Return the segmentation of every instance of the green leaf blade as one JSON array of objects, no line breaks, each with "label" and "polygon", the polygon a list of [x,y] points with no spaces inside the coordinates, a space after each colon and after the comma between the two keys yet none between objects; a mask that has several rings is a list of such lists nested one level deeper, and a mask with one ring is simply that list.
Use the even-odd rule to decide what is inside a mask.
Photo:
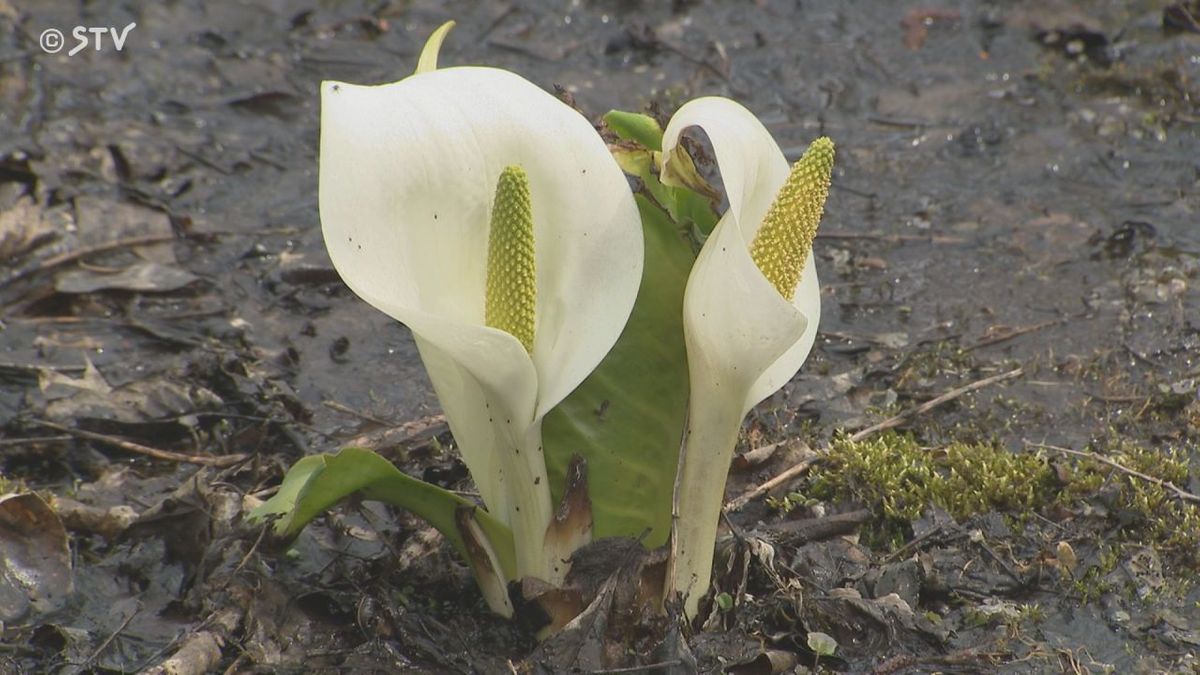
[{"label": "green leaf blade", "polygon": [[655,119],[647,115],[617,110],[612,110],[603,116],[603,120],[616,135],[623,140],[636,142],[648,149],[657,152],[661,151],[662,147],[663,130]]},{"label": "green leaf blade", "polygon": [[572,394],[546,416],[543,425],[543,439],[553,501],[561,499],[566,468],[572,453],[578,452],[587,459],[595,538],[619,536],[637,537],[650,530],[642,543],[651,549],[665,543],[670,530],[672,494],[687,407],[688,378],[682,321],[683,294],[694,257],[690,244],[666,214],[643,195],[637,195],[645,235],[646,261],[639,295],[623,334],[598,368]]},{"label": "green leaf blade", "polygon": [[359,492],[364,499],[381,501],[406,509],[423,518],[442,533],[460,555],[468,559],[468,551],[455,520],[455,509],[462,506],[474,509],[474,517],[491,542],[504,573],[510,579],[515,577],[515,556],[511,531],[498,520],[468,500],[442,488],[408,476],[383,457],[369,450],[351,447],[334,454],[316,455],[303,458],[289,470],[276,494],[249,513],[249,519],[259,520],[271,515],[282,516],[275,524],[276,535],[286,539],[294,538],[312,520],[351,495]]}]

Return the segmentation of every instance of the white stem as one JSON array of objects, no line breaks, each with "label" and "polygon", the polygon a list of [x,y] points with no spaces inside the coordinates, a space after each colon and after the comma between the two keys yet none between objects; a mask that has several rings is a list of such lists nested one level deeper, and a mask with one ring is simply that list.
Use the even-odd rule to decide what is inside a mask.
[{"label": "white stem", "polygon": [[666,594],[668,600],[677,593],[683,594],[687,617],[695,617],[700,599],[705,595],[710,585],[716,537],[727,475],[743,417],[740,406],[729,399],[741,398],[722,391],[718,387],[693,387],[689,410],[688,430],[682,454],[675,496],[675,508]]},{"label": "white stem", "polygon": [[496,420],[507,432],[504,436],[510,443],[502,461],[508,487],[509,503],[509,522],[513,533],[516,552],[518,579],[527,576],[548,580],[554,579],[551,562],[543,550],[545,533],[553,514],[542,446],[541,419],[536,419],[523,434],[515,421]]}]

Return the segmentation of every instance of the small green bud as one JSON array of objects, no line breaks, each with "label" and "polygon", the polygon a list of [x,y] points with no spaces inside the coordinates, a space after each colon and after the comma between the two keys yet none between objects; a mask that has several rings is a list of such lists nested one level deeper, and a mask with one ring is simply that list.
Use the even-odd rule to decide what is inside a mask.
[{"label": "small green bud", "polygon": [[812,142],[801,158],[794,164],[788,177],[769,209],[752,243],[750,255],[764,275],[785,299],[790,301],[794,296],[802,272],[810,254],[830,187],[834,157],[834,143],[827,137],[821,137]]},{"label": "small green bud", "polygon": [[519,166],[508,166],[501,174],[498,181],[492,211],[489,234],[486,284],[485,325],[505,331],[516,337],[528,351],[532,351],[535,330],[536,288],[534,236],[529,182],[525,173]]}]

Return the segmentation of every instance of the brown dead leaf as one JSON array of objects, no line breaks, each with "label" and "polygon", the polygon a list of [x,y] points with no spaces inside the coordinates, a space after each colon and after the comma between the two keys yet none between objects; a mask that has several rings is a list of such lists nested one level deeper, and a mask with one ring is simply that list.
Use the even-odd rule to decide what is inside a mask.
[{"label": "brown dead leaf", "polygon": [[54,237],[54,229],[43,217],[42,210],[30,197],[22,197],[10,208],[0,212],[0,262],[9,261],[37,247]]},{"label": "brown dead leaf", "polygon": [[195,274],[176,266],[147,261],[136,263],[114,272],[85,269],[71,270],[60,275],[56,281],[55,288],[60,293],[77,294],[90,293],[102,290],[120,290],[142,292],[157,292],[164,293],[178,290],[200,280]]},{"label": "brown dead leaf", "polygon": [[750,661],[732,665],[725,671],[732,675],[777,675],[781,673],[792,672],[799,662],[796,654],[788,651],[769,649],[765,649]]},{"label": "brown dead leaf", "polygon": [[[172,234],[171,222],[165,213],[133,204],[97,197],[81,196],[74,199],[74,204],[80,240],[83,245],[97,244],[116,240],[147,236],[166,236]],[[171,266],[177,262],[172,243],[168,242],[133,247],[133,251],[144,260]]]},{"label": "brown dead leaf", "polygon": [[7,623],[21,622],[35,615],[49,613],[61,607],[73,590],[73,574],[66,532],[60,519],[41,497],[32,493],[0,495],[0,622]]},{"label": "brown dead leaf", "polygon": [[107,395],[112,389],[103,376],[86,355],[84,374],[78,378],[74,378],[67,374],[53,370],[39,370],[39,389],[47,399],[51,401],[72,396],[82,392],[90,392],[100,395]]}]

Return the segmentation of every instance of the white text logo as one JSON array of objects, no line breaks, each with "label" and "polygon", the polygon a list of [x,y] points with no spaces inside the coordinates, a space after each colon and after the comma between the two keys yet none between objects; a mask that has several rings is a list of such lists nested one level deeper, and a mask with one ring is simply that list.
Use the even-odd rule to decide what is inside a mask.
[{"label": "white text logo", "polygon": [[[109,43],[119,52],[123,49],[126,40],[131,30],[136,27],[136,23],[130,23],[122,29],[114,27],[96,27],[76,26],[70,31],[75,43],[67,53],[68,56],[73,56],[90,46],[94,46],[95,51],[104,51]],[[65,45],[65,37],[61,31],[54,28],[43,30],[40,36],[39,41],[41,47],[46,53],[55,54],[62,50]]]}]

